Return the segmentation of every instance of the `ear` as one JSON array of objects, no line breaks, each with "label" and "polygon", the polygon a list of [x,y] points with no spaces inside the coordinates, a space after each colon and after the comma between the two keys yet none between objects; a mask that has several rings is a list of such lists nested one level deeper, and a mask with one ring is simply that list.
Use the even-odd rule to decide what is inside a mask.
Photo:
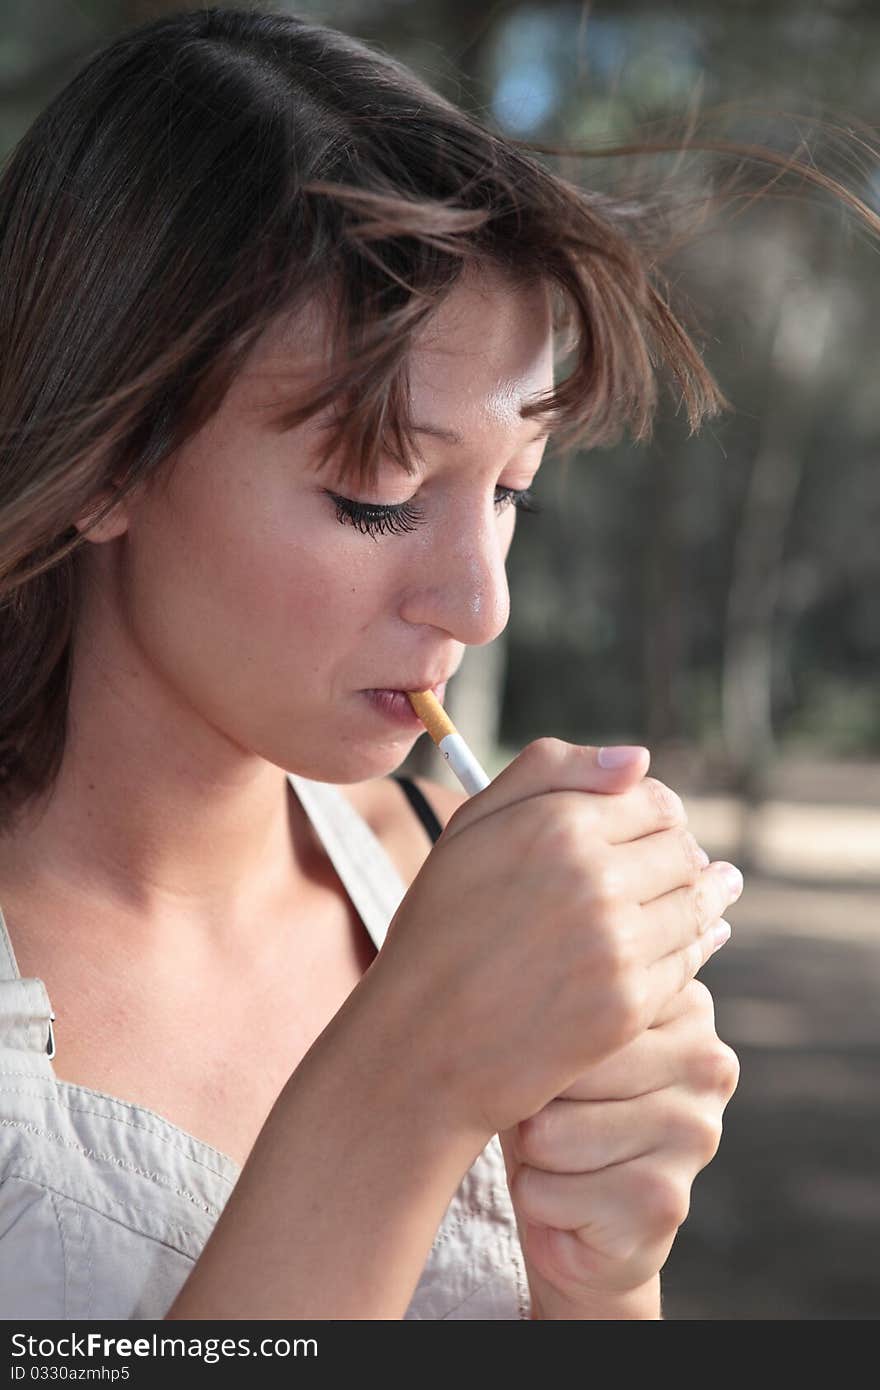
[{"label": "ear", "polygon": [[92,519],[97,515],[116,491],[115,484],[99,494],[88,509],[75,519],[74,525],[83,535],[85,539],[97,543],[103,543],[117,538],[128,530],[129,514],[125,502],[119,501],[98,521],[93,523]]}]

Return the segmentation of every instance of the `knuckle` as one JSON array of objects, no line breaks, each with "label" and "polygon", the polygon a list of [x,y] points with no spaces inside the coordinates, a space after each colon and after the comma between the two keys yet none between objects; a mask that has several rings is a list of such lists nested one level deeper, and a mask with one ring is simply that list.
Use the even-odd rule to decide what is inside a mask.
[{"label": "knuckle", "polygon": [[544,1109],[520,1122],[517,1127],[517,1150],[523,1162],[540,1166],[546,1160],[552,1140],[552,1117],[548,1109]]},{"label": "knuckle", "polygon": [[723,1130],[722,1120],[720,1114],[711,1123],[707,1123],[704,1130],[705,1134],[706,1146],[704,1153],[705,1161],[704,1165],[712,1161],[719,1149],[721,1142]]},{"label": "knuckle", "polygon": [[519,1166],[509,1183],[510,1194],[519,1213],[528,1220],[540,1222],[544,1213],[537,1182],[539,1175],[536,1170],[527,1166]]},{"label": "knuckle", "polygon": [[614,996],[612,1011],[612,1025],[614,1034],[621,1046],[640,1033],[644,1024],[647,1000],[646,986],[640,978],[632,973],[618,981]]},{"label": "knuckle", "polygon": [[634,975],[638,965],[638,952],[631,936],[617,932],[612,935],[606,950],[606,957],[613,977],[619,982],[623,992],[628,999],[634,997]]},{"label": "knuckle", "polygon": [[700,980],[692,979],[686,987],[686,1003],[689,1010],[695,1015],[705,1019],[714,1030],[715,1007],[713,995],[708,987]]},{"label": "knuckle", "polygon": [[690,831],[683,828],[680,834],[680,842],[686,865],[695,881],[702,872],[704,864],[701,848],[696,838]]},{"label": "knuckle", "polygon": [[678,987],[679,991],[683,990],[692,980],[704,962],[704,948],[703,939],[701,938],[686,947],[681,953],[679,958],[681,966],[681,977]]},{"label": "knuckle", "polygon": [[692,888],[689,895],[691,911],[692,926],[697,934],[701,933],[704,927],[712,920],[715,915],[708,891],[702,877]]},{"label": "knuckle", "polygon": [[717,1039],[713,1047],[702,1050],[692,1061],[692,1075],[694,1084],[702,1091],[713,1093],[728,1099],[734,1092],[738,1083],[740,1071],[739,1061],[733,1050]]},{"label": "knuckle", "polygon": [[703,1113],[692,1118],[688,1127],[687,1144],[689,1150],[699,1162],[701,1167],[709,1163],[717,1152],[720,1145],[722,1134],[721,1118],[719,1114],[710,1115]]},{"label": "knuckle", "polygon": [[656,1171],[646,1176],[642,1194],[644,1220],[657,1236],[680,1227],[687,1218],[690,1207],[690,1187],[676,1180],[670,1175]]},{"label": "knuckle", "polygon": [[594,922],[592,929],[592,959],[590,963],[591,970],[599,970],[604,976],[609,987],[623,995],[633,988],[639,958],[633,931],[627,927],[620,916],[613,916],[609,914]]},{"label": "knuckle", "polygon": [[[551,856],[555,862],[576,863],[584,859],[584,845],[579,826],[564,807],[550,804],[542,817],[537,835],[532,831],[535,852]],[[547,798],[552,803],[556,798]]]},{"label": "knuckle", "polygon": [[738,1056],[732,1048],[722,1042],[721,1046],[724,1069],[724,1074],[721,1080],[720,1091],[726,1102],[731,1098],[738,1086],[741,1073],[741,1068]]},{"label": "knuckle", "polygon": [[671,828],[677,824],[687,824],[687,816],[681,797],[670,788],[656,778],[646,777],[641,784],[659,817],[662,826]]},{"label": "knuckle", "polygon": [[589,897],[594,910],[610,912],[620,904],[623,894],[623,882],[620,872],[609,858],[600,858],[593,861],[589,881]]},{"label": "knuckle", "polygon": [[574,793],[575,799],[570,801],[571,811],[576,820],[582,837],[595,836],[598,830],[601,834],[601,812],[595,799],[580,793]]},{"label": "knuckle", "polygon": [[521,751],[518,760],[530,768],[537,768],[557,767],[563,762],[570,751],[571,746],[562,740],[552,737],[542,737],[528,743]]}]

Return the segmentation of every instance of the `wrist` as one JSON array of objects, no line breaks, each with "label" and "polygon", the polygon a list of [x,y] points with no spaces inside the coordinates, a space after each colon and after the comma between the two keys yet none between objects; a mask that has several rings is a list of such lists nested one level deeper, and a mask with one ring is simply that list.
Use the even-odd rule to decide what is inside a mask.
[{"label": "wrist", "polygon": [[417,1024],[419,1013],[401,989],[390,990],[373,965],[340,1009],[326,1033],[338,1033],[338,1039],[326,1040],[348,1054],[357,1053],[360,1068],[381,1079],[382,1096],[394,1098],[395,1107],[406,1113],[414,1125],[431,1140],[435,1152],[448,1151],[454,1168],[460,1167],[459,1178],[494,1136],[467,1114],[455,1082],[459,1071],[436,1057],[424,1036],[419,1036]]},{"label": "wrist", "polygon": [[463,1172],[492,1139],[495,1131],[469,1111],[463,1085],[463,1067],[451,1040],[437,1040],[438,1028],[420,1028],[419,1021],[424,1015],[424,998],[414,999],[394,978],[389,981],[377,969],[382,956],[368,970],[336,1017],[353,1039],[360,1038],[368,1052],[372,1054],[408,1109],[437,1131],[437,1142],[473,1155]]},{"label": "wrist", "polygon": [[660,1278],[659,1274],[638,1288],[618,1292],[588,1291],[575,1295],[565,1295],[541,1281],[538,1288],[532,1282],[532,1318],[548,1320],[662,1320]]}]

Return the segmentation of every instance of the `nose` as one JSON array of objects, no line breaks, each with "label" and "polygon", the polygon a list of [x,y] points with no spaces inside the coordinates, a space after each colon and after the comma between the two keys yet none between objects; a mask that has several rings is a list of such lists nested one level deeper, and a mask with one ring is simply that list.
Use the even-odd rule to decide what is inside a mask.
[{"label": "nose", "polygon": [[489,643],[503,631],[509,619],[509,590],[505,564],[512,536],[511,527],[501,522],[491,502],[485,507],[472,503],[451,508],[448,515],[431,527],[420,555],[421,562],[401,608],[401,615],[407,622],[434,626],[464,645],[477,646]]}]

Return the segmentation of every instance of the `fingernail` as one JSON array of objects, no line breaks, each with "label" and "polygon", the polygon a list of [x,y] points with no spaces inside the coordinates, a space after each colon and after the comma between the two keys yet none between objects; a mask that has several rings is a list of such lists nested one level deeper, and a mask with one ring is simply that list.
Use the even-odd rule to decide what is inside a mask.
[{"label": "fingernail", "polygon": [[703,867],[707,866],[711,863],[710,857],[702,847],[699,847],[699,854]]},{"label": "fingernail", "polygon": [[728,923],[722,922],[713,930],[712,939],[712,953],[721,948],[731,936],[731,928]]},{"label": "fingernail", "polygon": [[743,876],[737,867],[731,864],[726,864],[722,872],[726,883],[731,894],[737,899],[741,896],[744,885]]},{"label": "fingernail", "polygon": [[600,767],[607,770],[617,769],[631,765],[637,762],[646,750],[640,746],[611,746],[598,749],[597,760]]}]

